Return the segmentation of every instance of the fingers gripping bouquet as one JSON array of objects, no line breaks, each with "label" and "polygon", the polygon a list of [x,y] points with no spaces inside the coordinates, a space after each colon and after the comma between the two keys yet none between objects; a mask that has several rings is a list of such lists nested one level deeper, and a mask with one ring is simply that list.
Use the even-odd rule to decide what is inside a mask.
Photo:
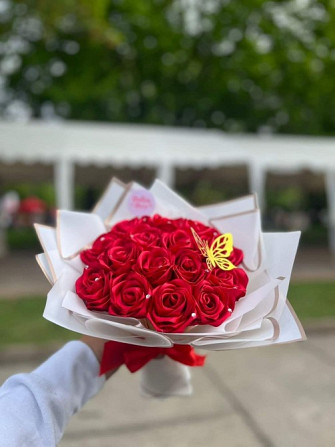
[{"label": "fingers gripping bouquet", "polygon": [[124,363],[132,373],[141,369],[141,391],[148,396],[182,395],[191,393],[189,366],[203,366],[205,358],[195,353],[194,348],[221,350],[280,343],[303,339],[304,333],[286,299],[289,280],[300,233],[286,233],[262,234],[260,223],[260,214],[253,195],[229,202],[195,209],[157,179],[149,191],[135,183],[126,186],[114,178],[92,213],[58,211],[57,228],[35,225],[45,253],[37,255],[38,263],[53,286],[48,295],[44,317],[62,326],[77,332],[107,339],[101,369],[101,374]]}]

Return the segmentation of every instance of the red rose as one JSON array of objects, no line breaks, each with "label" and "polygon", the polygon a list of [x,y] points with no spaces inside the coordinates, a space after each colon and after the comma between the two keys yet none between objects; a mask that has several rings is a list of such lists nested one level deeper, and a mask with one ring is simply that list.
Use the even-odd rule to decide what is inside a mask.
[{"label": "red rose", "polygon": [[109,312],[111,315],[115,315],[139,318],[144,318],[146,314],[147,301],[151,294],[151,287],[147,280],[139,274],[135,272],[131,272],[131,273],[118,276],[114,281],[112,287],[110,304],[109,308]]},{"label": "red rose", "polygon": [[190,285],[179,279],[176,279],[161,285],[155,288],[152,293],[152,297],[147,301],[149,301],[147,314],[147,318],[155,329],[162,332],[182,332],[193,323],[196,316],[195,311],[195,303],[192,294],[192,289]]},{"label": "red rose", "polygon": [[148,223],[153,227],[158,229],[163,232],[168,232],[168,233],[172,232],[176,230],[176,227],[175,220],[166,218],[157,214],[149,218]]},{"label": "red rose", "polygon": [[173,272],[173,258],[170,252],[163,248],[158,247],[153,249],[150,251],[144,251],[139,255],[135,269],[136,270],[147,278],[153,286],[159,285],[171,279]]},{"label": "red rose", "polygon": [[131,241],[119,238],[111,245],[107,251],[101,254],[98,259],[99,263],[105,268],[110,269],[116,274],[121,274],[127,271],[131,270],[131,268],[138,256],[140,251],[137,245]]},{"label": "red rose", "polygon": [[188,220],[187,222],[188,226],[194,229],[201,239],[208,242],[209,247],[214,240],[214,239],[220,235],[220,233],[215,228],[207,226],[197,221]]},{"label": "red rose", "polygon": [[214,285],[218,285],[222,287],[227,291],[225,292],[229,294],[236,300],[237,300],[245,295],[248,282],[248,277],[244,270],[240,268],[236,268],[228,271],[224,271],[218,268],[213,269],[207,279]]},{"label": "red rose", "polygon": [[161,246],[161,232],[159,229],[151,227],[151,226],[145,223],[141,223],[136,225],[130,229],[130,239],[144,249],[148,249],[154,246]]},{"label": "red rose", "polygon": [[85,265],[99,267],[98,257],[106,250],[107,250],[109,246],[113,244],[113,243],[116,238],[111,232],[100,235],[95,241],[90,249],[85,250],[81,252],[80,257],[82,261]]},{"label": "red rose", "polygon": [[[81,253],[81,259],[89,266],[75,283],[78,296],[83,299],[88,309],[106,311],[113,315],[148,319],[154,329],[169,332],[182,332],[189,326],[196,324],[209,324],[217,327],[229,316],[235,305],[235,301],[245,295],[248,282],[248,278],[244,270],[237,268],[230,271],[224,271],[216,267],[209,271],[204,254],[202,254],[191,232],[192,227],[201,239],[211,245],[219,234],[216,229],[205,225],[200,222],[184,219],[168,219],[158,215],[119,222],[109,232],[102,235],[94,242],[91,248]],[[235,247],[229,259],[236,265],[242,263],[243,253]]]},{"label": "red rose", "polygon": [[229,260],[236,266],[237,266],[242,263],[244,255],[242,250],[239,249],[234,247],[234,248],[230,256],[229,255]]},{"label": "red rose", "polygon": [[96,252],[92,249],[88,249],[86,250],[85,250],[80,253],[80,257],[83,263],[87,266],[91,266],[91,267],[95,266],[98,267],[98,263],[97,258],[100,252]]},{"label": "red rose", "polygon": [[162,234],[162,240],[163,246],[170,250],[174,253],[180,250],[187,248],[194,248],[194,239],[192,234],[188,231],[181,229],[177,229],[172,232],[166,232]]},{"label": "red rose", "polygon": [[125,220],[115,224],[111,230],[112,231],[110,232],[118,237],[122,237],[124,236],[129,237],[132,228],[140,223],[141,221],[139,218],[135,218],[130,220]]},{"label": "red rose", "polygon": [[224,288],[218,285],[214,285],[207,281],[204,281],[194,288],[194,294],[197,307],[197,324],[208,324],[216,327],[221,325],[231,314],[235,306],[235,299],[229,294],[227,294]]},{"label": "red rose", "polygon": [[144,248],[161,245],[161,229],[154,227],[150,224],[150,217],[145,216],[141,218],[136,218],[129,221],[123,221],[117,224],[112,228],[112,232],[120,237],[132,240],[134,242]]},{"label": "red rose", "polygon": [[174,224],[176,227],[184,230],[188,230],[189,228],[189,223],[190,221],[184,218],[173,219]]},{"label": "red rose", "polygon": [[180,251],[176,256],[175,261],[175,272],[177,276],[181,279],[191,283],[196,283],[200,281],[204,276],[206,272],[207,266],[205,262],[204,263],[204,258],[198,250],[185,249]]},{"label": "red rose", "polygon": [[85,268],[81,277],[78,278],[76,282],[76,293],[85,303],[86,307],[90,310],[103,311],[107,311],[109,306],[111,281],[111,273],[100,270]]}]

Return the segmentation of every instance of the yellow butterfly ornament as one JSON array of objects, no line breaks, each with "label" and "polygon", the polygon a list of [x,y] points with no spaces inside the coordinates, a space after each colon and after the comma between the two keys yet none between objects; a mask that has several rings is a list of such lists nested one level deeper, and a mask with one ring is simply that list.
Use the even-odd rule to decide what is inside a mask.
[{"label": "yellow butterfly ornament", "polygon": [[206,257],[207,266],[210,271],[215,267],[218,267],[226,272],[235,268],[235,266],[228,258],[231,254],[233,250],[233,238],[231,233],[226,233],[219,236],[214,240],[210,247],[207,240],[202,240],[195,230],[191,226],[191,230],[196,243],[202,255]]}]

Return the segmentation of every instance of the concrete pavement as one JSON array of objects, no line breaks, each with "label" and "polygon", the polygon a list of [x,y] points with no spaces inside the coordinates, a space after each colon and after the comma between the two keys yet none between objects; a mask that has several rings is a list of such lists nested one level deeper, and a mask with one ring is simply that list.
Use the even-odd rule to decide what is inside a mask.
[{"label": "concrete pavement", "polygon": [[[335,339],[334,322],[332,318],[328,330],[312,332],[306,342],[273,347],[210,353],[205,368],[193,369],[194,396],[187,398],[174,398],[164,401],[154,401],[143,399],[138,393],[138,374],[132,375],[123,368],[107,383],[103,392],[89,403],[70,423],[60,447],[107,447],[111,446],[126,447],[195,447],[199,446],[218,447],[332,447],[335,443],[335,428],[333,420],[335,412]],[[34,260],[32,253],[23,253],[0,260],[0,297],[12,298],[33,295],[46,295],[49,286]],[[334,262],[325,251],[299,252],[293,275],[294,280],[334,280]],[[32,369],[42,360],[40,352],[26,348],[23,356],[15,355],[15,347],[9,355],[0,352],[0,383],[11,374]]]},{"label": "concrete pavement", "polygon": [[[335,404],[335,332],[313,333],[306,342],[295,343],[281,346],[210,353],[205,368],[193,368],[194,396],[187,398],[173,398],[163,401],[146,400],[138,394],[138,374],[131,375],[124,367],[107,383],[103,391],[78,414],[74,416],[61,443],[60,447],[108,447],[112,446],[125,447],[201,447],[205,445],[209,447],[330,447],[335,445],[335,428],[334,424]],[[0,363],[0,381],[9,375],[22,370],[30,370],[37,362],[11,363]]]}]

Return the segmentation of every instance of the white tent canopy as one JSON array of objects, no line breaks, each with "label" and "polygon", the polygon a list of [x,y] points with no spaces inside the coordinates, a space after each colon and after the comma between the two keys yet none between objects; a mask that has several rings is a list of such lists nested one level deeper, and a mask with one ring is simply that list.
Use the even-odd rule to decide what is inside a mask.
[{"label": "white tent canopy", "polygon": [[330,239],[331,250],[335,254],[335,138],[288,136],[232,135],[216,130],[204,130],[142,125],[114,124],[69,121],[48,123],[39,121],[34,121],[27,123],[0,122],[0,162],[11,163],[19,162],[28,163],[47,163],[55,165],[54,176],[58,208],[71,208],[73,204],[74,165],[121,166],[139,167],[146,166],[156,168],[158,177],[173,186],[175,168],[190,167],[198,169],[243,164],[248,166],[250,189],[258,194],[261,204],[264,205],[265,176],[267,171],[278,172],[297,172],[303,169],[324,173],[326,180],[325,184],[328,200]]}]

